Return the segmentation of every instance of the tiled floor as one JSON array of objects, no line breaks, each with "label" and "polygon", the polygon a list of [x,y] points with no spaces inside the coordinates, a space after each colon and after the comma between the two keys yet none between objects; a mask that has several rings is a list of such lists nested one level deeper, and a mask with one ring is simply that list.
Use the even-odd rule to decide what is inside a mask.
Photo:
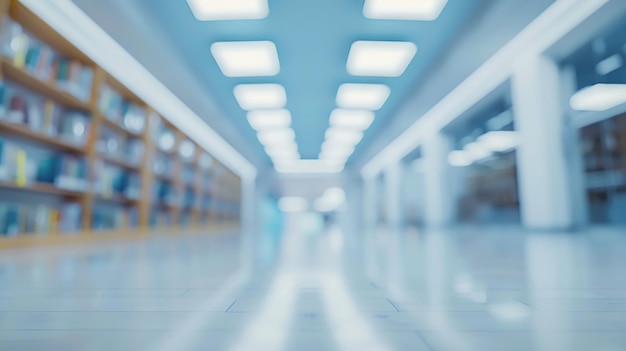
[{"label": "tiled floor", "polygon": [[254,259],[252,267],[241,267],[238,235],[196,236],[155,239],[147,243],[131,242],[49,249],[7,251],[0,253],[0,350],[85,350],[148,351],[225,350],[229,351],[328,350],[372,351],[393,350],[544,350],[548,351],[569,350],[611,351],[626,350],[626,230],[592,230],[573,234],[525,232],[509,228],[464,228],[442,232],[388,232],[383,230],[358,236],[361,245],[350,245],[351,240],[335,229],[327,232],[289,231],[273,264]]}]

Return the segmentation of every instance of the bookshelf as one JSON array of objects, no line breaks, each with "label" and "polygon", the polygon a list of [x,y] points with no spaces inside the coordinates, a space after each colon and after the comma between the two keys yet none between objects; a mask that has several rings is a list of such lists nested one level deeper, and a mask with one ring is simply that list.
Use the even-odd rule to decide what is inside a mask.
[{"label": "bookshelf", "polygon": [[0,0],[0,195],[0,248],[92,240],[98,238],[143,237],[157,233],[179,233],[185,230],[201,231],[238,224],[242,181],[238,177],[141,99],[16,0]]}]

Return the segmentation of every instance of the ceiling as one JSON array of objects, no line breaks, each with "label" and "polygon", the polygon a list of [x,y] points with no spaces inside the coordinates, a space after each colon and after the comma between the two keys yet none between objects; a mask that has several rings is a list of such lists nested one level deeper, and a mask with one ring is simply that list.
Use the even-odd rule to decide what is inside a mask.
[{"label": "ceiling", "polygon": [[[441,56],[475,13],[488,0],[449,0],[441,15],[435,21],[405,21],[368,19],[363,16],[363,0],[321,0],[315,1],[269,0],[269,15],[261,20],[211,21],[197,21],[185,0],[112,0],[105,3],[88,0],[73,0],[106,30],[213,127],[256,165],[269,165],[270,160],[265,154],[246,118],[246,111],[242,110],[233,94],[233,87],[243,83],[278,83],[284,86],[287,94],[287,108],[291,113],[299,151],[303,159],[317,159],[328,126],[330,113],[336,106],[335,99],[338,87],[344,83],[383,83],[391,88],[391,96],[379,111],[362,144],[375,139],[376,133],[391,120],[394,112],[416,84]],[[347,72],[346,63],[351,44],[357,40],[411,41],[419,48],[416,55],[401,77],[353,77]],[[223,75],[211,53],[211,44],[218,41],[251,41],[270,40],[276,44],[281,67],[278,75],[270,77],[231,78]]]}]

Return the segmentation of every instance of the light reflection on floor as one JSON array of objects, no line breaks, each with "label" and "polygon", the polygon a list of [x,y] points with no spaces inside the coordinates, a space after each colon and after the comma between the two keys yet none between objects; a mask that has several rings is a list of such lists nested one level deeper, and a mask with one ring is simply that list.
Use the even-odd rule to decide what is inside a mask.
[{"label": "light reflection on floor", "polygon": [[324,229],[318,218],[290,217],[274,267],[261,264],[241,269],[237,235],[197,236],[155,239],[147,244],[132,242],[68,248],[6,251],[0,257],[0,350],[154,350],[297,351],[318,350],[340,351],[443,350],[626,350],[626,235],[618,230],[595,230],[571,234],[526,232],[513,228],[463,228],[425,233],[419,230],[392,232],[383,229],[361,234],[360,246],[352,247],[338,228]]}]

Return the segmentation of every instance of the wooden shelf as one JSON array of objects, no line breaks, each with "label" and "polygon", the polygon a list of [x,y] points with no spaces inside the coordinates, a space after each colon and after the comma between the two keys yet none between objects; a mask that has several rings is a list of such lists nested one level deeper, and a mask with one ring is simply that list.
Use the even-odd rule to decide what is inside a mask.
[{"label": "wooden shelf", "polygon": [[0,181],[0,188],[8,189],[12,189],[31,192],[36,193],[59,196],[67,198],[81,198],[86,195],[84,192],[80,192],[63,189],[57,187],[52,184],[42,183],[30,183],[23,187],[19,186],[13,182],[5,181]]},{"label": "wooden shelf", "polygon": [[[23,67],[15,65],[13,60],[0,57],[0,77],[68,110],[76,110],[91,115],[90,137],[84,145],[79,145],[30,129],[27,125],[9,123],[0,119],[0,135],[7,137],[13,145],[35,145],[64,154],[78,156],[85,159],[91,180],[97,175],[93,173],[96,164],[101,161],[128,171],[138,173],[141,183],[140,199],[129,199],[120,194],[105,197],[90,190],[74,191],[58,188],[53,183],[30,183],[25,186],[19,186],[13,181],[0,181],[0,190],[11,195],[7,202],[22,202],[22,196],[26,206],[37,206],[37,197],[24,196],[31,193],[52,197],[56,200],[69,200],[81,206],[80,225],[87,231],[74,234],[52,232],[40,235],[23,235],[13,238],[0,238],[0,248],[56,244],[113,238],[148,237],[154,232],[179,233],[183,217],[189,217],[189,224],[185,227],[206,230],[214,230],[220,227],[220,223],[228,221],[227,216],[219,214],[225,210],[213,204],[208,208],[197,202],[188,207],[166,204],[156,199],[150,200],[155,181],[167,182],[174,194],[181,197],[185,190],[194,193],[195,198],[235,196],[240,190],[241,182],[233,172],[229,171],[207,150],[203,149],[192,139],[141,99],[137,94],[119,81],[19,1],[13,0],[0,0],[0,15],[20,23],[32,36],[49,46],[58,54],[93,69],[93,80],[90,90],[91,95],[89,101],[84,101],[62,88],[53,80],[43,80]],[[109,120],[96,104],[97,97],[105,83],[123,97],[145,109],[148,116],[145,130],[138,133],[126,129],[122,121]],[[139,229],[119,228],[101,231],[89,230],[93,223],[94,208],[98,204],[110,204],[114,206],[132,206],[138,209]],[[139,138],[145,144],[145,155],[140,162],[130,162],[125,158],[98,152],[96,140],[104,127],[121,139]],[[148,132],[156,121],[155,116],[175,135],[174,146],[169,152],[160,150]],[[149,161],[156,156],[170,159],[171,167],[165,170],[172,175],[157,175],[152,172],[152,166]],[[184,161],[179,158],[180,142],[188,139],[193,143],[196,152],[192,160]],[[195,181],[185,185],[182,178],[183,170],[195,176],[211,177],[211,189],[204,189],[204,184]],[[214,159],[214,167],[208,170],[200,170],[198,161],[201,153],[209,153]],[[163,214],[154,228],[151,224],[153,220],[151,210]],[[169,217],[171,224],[166,224]]]},{"label": "wooden shelf", "polygon": [[117,158],[104,154],[100,154],[99,156],[102,160],[106,162],[134,172],[139,172],[141,169],[140,165],[133,164]]},{"label": "wooden shelf", "polygon": [[136,199],[130,199],[120,195],[114,195],[108,196],[100,195],[100,194],[95,197],[98,201],[110,202],[115,203],[132,206],[138,204],[140,200]]},{"label": "wooden shelf", "polygon": [[123,127],[123,126],[116,122],[109,119],[100,112],[96,112],[96,114],[103,124],[117,132],[121,133],[133,138],[137,138],[141,139],[142,138],[142,134],[133,132]]},{"label": "wooden shelf", "polygon": [[163,182],[174,183],[175,181],[174,177],[172,176],[158,174],[154,174],[154,178],[158,180]]},{"label": "wooden shelf", "polygon": [[85,150],[83,146],[79,146],[62,140],[57,137],[48,136],[39,132],[31,130],[28,126],[0,121],[0,131],[5,131],[10,133],[10,135],[28,139],[38,143],[47,145],[59,150],[76,154],[85,154]]},{"label": "wooden shelf", "polygon": [[0,65],[2,69],[3,76],[23,86],[55,101],[67,108],[89,111],[91,106],[86,102],[84,102],[72,95],[56,87],[53,83],[44,81],[41,80],[31,74],[26,70],[13,64],[13,62],[7,58],[2,57],[0,60]]}]

